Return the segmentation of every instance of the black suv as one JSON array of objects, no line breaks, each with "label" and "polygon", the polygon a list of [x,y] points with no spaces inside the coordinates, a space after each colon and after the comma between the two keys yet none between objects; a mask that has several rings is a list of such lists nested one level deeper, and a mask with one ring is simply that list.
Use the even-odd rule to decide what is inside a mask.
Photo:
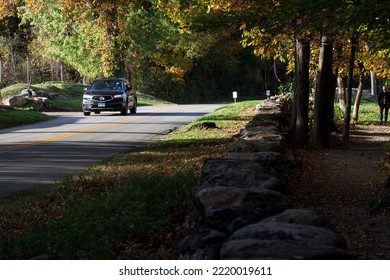
[{"label": "black suv", "polygon": [[135,114],[137,110],[137,98],[136,94],[132,89],[128,82],[125,78],[105,78],[95,80],[85,92],[83,95],[82,109],[85,116],[89,115],[93,112],[98,115],[102,111],[120,111],[122,115],[126,115],[130,110],[130,113]]}]

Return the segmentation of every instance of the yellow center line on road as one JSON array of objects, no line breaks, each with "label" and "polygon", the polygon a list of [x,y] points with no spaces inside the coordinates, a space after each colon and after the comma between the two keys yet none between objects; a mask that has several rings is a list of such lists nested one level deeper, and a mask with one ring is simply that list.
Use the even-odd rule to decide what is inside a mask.
[{"label": "yellow center line on road", "polygon": [[40,145],[46,143],[52,142],[63,139],[89,132],[100,130],[106,128],[115,126],[144,118],[155,115],[165,112],[174,111],[172,110],[166,110],[153,113],[145,114],[141,116],[136,116],[123,120],[112,123],[101,125],[96,126],[68,133],[63,133],[55,136],[44,138],[40,140],[30,142],[25,144],[21,144],[6,148],[0,150],[0,154],[2,154],[13,151],[20,150],[34,146]]}]

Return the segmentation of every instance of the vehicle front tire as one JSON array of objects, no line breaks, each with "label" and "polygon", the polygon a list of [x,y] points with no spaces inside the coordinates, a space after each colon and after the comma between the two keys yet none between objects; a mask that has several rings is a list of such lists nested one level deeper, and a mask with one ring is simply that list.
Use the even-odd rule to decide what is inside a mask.
[{"label": "vehicle front tire", "polygon": [[90,116],[91,112],[90,112],[85,111],[83,112],[84,116]]},{"label": "vehicle front tire", "polygon": [[127,113],[128,109],[126,108],[121,110],[121,115],[123,116],[127,115]]},{"label": "vehicle front tire", "polygon": [[134,106],[130,109],[130,113],[132,114],[136,114],[137,112],[137,102],[134,102]]}]

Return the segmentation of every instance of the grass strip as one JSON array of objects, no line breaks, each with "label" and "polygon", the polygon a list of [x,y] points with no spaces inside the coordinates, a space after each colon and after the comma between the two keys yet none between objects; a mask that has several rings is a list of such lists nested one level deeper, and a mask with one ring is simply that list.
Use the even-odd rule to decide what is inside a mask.
[{"label": "grass strip", "polygon": [[27,109],[17,108],[10,110],[8,109],[0,111],[0,129],[3,128],[11,127],[28,124],[44,121],[52,119],[53,118],[45,114],[38,112],[29,110]]}]

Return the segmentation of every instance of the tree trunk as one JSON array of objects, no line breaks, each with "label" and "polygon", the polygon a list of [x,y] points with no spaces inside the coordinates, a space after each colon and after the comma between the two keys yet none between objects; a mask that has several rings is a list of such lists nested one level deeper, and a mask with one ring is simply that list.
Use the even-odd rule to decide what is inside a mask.
[{"label": "tree trunk", "polygon": [[339,108],[341,109],[343,116],[345,116],[347,103],[346,92],[346,78],[348,77],[342,76],[344,77],[338,76],[337,78],[338,90]]},{"label": "tree trunk", "polygon": [[125,75],[125,64],[124,59],[122,55],[122,50],[121,45],[119,41],[119,36],[120,30],[118,20],[118,8],[114,1],[112,6],[105,10],[104,15],[104,19],[106,23],[107,53],[103,55],[104,75],[107,76],[116,76],[120,77]]},{"label": "tree trunk", "polygon": [[273,66],[274,76],[277,82],[277,83],[281,84],[282,82],[280,78],[279,77],[277,69],[278,68],[277,65],[276,60],[277,59],[273,58]]},{"label": "tree trunk", "polygon": [[17,78],[16,57],[16,53],[15,53],[13,45],[14,45],[13,40],[10,40],[8,44],[8,49],[10,57],[11,67],[11,73],[15,79],[16,76]]},{"label": "tree trunk", "polygon": [[356,36],[351,39],[351,46],[349,64],[348,80],[347,89],[347,100],[346,113],[344,117],[343,141],[343,146],[347,147],[349,143],[350,128],[351,116],[351,111],[352,95],[353,77],[354,65],[356,49],[357,40]]},{"label": "tree trunk", "polygon": [[355,124],[358,122],[358,117],[360,102],[362,97],[363,89],[364,71],[364,66],[362,62],[360,60],[359,63],[359,70],[360,68],[359,82],[357,94],[355,98],[353,114],[352,119],[352,123]]},{"label": "tree trunk", "polygon": [[64,82],[64,71],[63,64],[61,64],[60,67],[60,81],[63,82]]},{"label": "tree trunk", "polygon": [[264,65],[263,72],[263,84],[264,92],[270,88],[268,88],[267,77],[267,73],[268,69],[267,65],[267,61],[265,57],[262,58],[263,62],[263,67]]},{"label": "tree trunk", "polygon": [[319,65],[316,83],[315,92],[314,115],[313,126],[310,141],[310,145],[315,148],[330,148],[331,140],[331,134],[333,125],[334,91],[334,78],[332,69],[333,61],[333,47],[331,39],[327,36],[323,36],[321,40],[321,46],[319,58]]},{"label": "tree trunk", "polygon": [[30,69],[30,61],[28,55],[26,58],[26,79],[28,86],[29,90],[31,88],[32,76],[31,78]]},{"label": "tree trunk", "polygon": [[370,71],[371,88],[371,96],[375,96],[377,95],[376,84],[376,75],[374,71]]},{"label": "tree trunk", "polygon": [[310,89],[309,80],[309,73],[310,51],[310,41],[303,39],[296,39],[295,45],[296,49],[295,68],[295,74],[296,84],[294,96],[292,116],[291,117],[291,130],[293,133],[295,144],[302,145],[306,142],[308,133],[308,122],[309,100]]}]

